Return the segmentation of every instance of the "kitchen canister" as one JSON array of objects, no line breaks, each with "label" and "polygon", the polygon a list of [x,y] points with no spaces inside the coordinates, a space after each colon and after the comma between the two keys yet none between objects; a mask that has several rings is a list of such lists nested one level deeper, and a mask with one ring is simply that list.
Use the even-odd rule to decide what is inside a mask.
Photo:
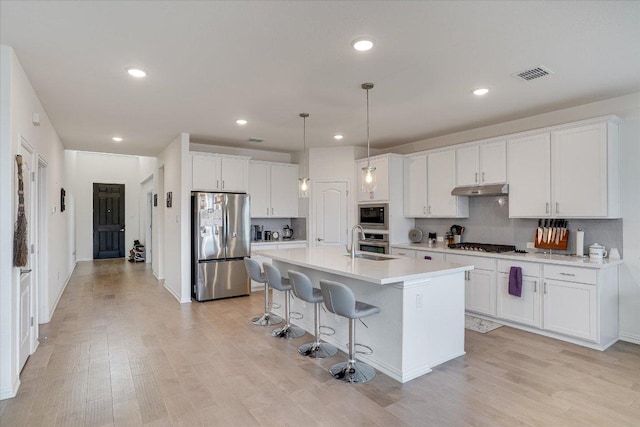
[{"label": "kitchen canister", "polygon": [[589,258],[594,259],[602,259],[607,257],[608,253],[605,247],[597,243],[595,243],[589,246]]}]

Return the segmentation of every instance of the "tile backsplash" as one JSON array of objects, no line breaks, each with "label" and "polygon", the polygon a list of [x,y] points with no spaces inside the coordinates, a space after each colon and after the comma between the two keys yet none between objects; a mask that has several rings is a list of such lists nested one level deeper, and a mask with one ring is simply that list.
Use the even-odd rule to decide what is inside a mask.
[{"label": "tile backsplash", "polygon": [[[533,242],[538,222],[537,219],[510,219],[508,215],[508,197],[490,196],[492,197],[470,197],[469,202],[469,218],[451,219],[438,219],[418,218],[415,222],[416,227],[422,230],[426,238],[428,232],[436,232],[438,236],[442,236],[454,224],[465,226],[465,231],[461,241],[501,244],[514,244],[517,249],[524,249],[531,252],[539,249],[526,249],[526,242]],[[576,250],[575,243],[575,230],[582,229],[585,233],[585,254],[588,254],[588,246],[596,242],[605,246],[608,250],[613,247],[617,247],[622,255],[623,249],[623,224],[622,219],[568,219],[568,228],[570,232],[567,251],[558,251],[563,253],[574,254]],[[498,203],[502,200],[503,204]]]}]

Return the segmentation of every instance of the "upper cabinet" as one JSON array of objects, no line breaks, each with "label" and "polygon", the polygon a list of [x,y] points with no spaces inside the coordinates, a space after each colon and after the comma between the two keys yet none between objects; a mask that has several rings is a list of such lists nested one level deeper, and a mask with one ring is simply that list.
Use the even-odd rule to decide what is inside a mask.
[{"label": "upper cabinet", "polygon": [[358,194],[358,202],[377,202],[382,201],[389,202],[390,159],[388,155],[381,156],[377,156],[370,159],[371,166],[376,168],[375,172],[376,180],[376,189],[372,192],[362,192],[362,168],[367,166],[367,159],[361,159],[356,162],[356,172],[358,179],[358,186],[357,190]]},{"label": "upper cabinet", "polygon": [[461,147],[456,150],[456,186],[464,186],[501,183],[506,182],[506,140],[498,140],[478,143]]},{"label": "upper cabinet", "polygon": [[199,153],[191,152],[192,168],[192,184],[191,189],[196,191],[248,192],[248,181],[249,157],[220,155],[207,153]]},{"label": "upper cabinet", "polygon": [[289,218],[298,216],[298,165],[255,161],[250,161],[249,166],[249,192],[251,196],[251,218]]},{"label": "upper cabinet", "polygon": [[451,192],[456,184],[456,150],[442,150],[427,153],[423,153],[406,157],[404,165],[404,215],[411,218],[428,217],[442,217],[446,218],[461,217],[468,217],[468,197],[451,196]]},{"label": "upper cabinet", "polygon": [[618,125],[612,121],[602,121],[598,123],[585,124],[533,135],[514,138],[509,140],[508,154],[509,174],[509,197],[510,217],[610,218],[618,218],[620,214],[619,204]]}]

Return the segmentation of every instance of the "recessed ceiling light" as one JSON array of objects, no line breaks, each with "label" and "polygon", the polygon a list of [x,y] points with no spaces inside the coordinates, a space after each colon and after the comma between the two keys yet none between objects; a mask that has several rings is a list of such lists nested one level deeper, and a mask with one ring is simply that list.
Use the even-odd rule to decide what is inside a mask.
[{"label": "recessed ceiling light", "polygon": [[487,94],[489,91],[489,89],[485,88],[478,88],[473,91],[473,94],[477,96],[481,96]]},{"label": "recessed ceiling light", "polygon": [[336,140],[341,140],[345,137],[341,134],[336,134],[332,137]]},{"label": "recessed ceiling light", "polygon": [[147,76],[147,73],[144,71],[140,69],[132,68],[128,68],[127,70],[128,74],[134,77],[138,78],[142,78]]},{"label": "recessed ceiling light", "polygon": [[123,140],[123,138],[121,137],[116,136],[111,139],[115,142],[122,142]]},{"label": "recessed ceiling light", "polygon": [[370,50],[373,46],[373,41],[363,38],[353,40],[352,45],[355,50],[362,51],[366,51]]},{"label": "recessed ceiling light", "polygon": [[237,119],[236,122],[236,124],[241,125],[246,125],[248,123],[247,120],[243,119]]}]

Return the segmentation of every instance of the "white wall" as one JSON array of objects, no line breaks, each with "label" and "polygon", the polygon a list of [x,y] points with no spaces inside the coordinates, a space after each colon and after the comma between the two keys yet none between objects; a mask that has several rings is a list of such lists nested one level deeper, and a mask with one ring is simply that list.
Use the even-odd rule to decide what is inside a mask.
[{"label": "white wall", "polygon": [[[93,260],[93,183],[100,183],[125,184],[125,247],[127,251],[132,246],[135,239],[143,240],[139,226],[140,205],[139,201],[141,197],[140,188],[140,156],[110,154],[87,152],[76,152],[76,166],[73,181],[76,204],[76,240],[77,260]],[[156,158],[148,158],[145,162],[153,164]]]},{"label": "white wall", "polygon": [[[46,209],[47,234],[45,246],[37,249],[48,258],[48,263],[37,263],[36,268],[46,268],[42,285],[47,292],[35,292],[46,296],[46,301],[39,301],[38,305],[45,308],[43,317],[38,322],[47,322],[72,272],[71,254],[61,242],[65,242],[69,235],[69,228],[73,223],[68,211],[59,212],[59,196],[61,186],[70,191],[65,179],[64,149],[60,140],[15,54],[12,48],[0,44],[0,233],[3,237],[0,241],[0,399],[14,396],[19,385],[18,354],[18,309],[19,269],[13,267],[12,235],[17,208],[16,189],[14,185],[15,167],[14,156],[18,153],[20,138],[24,138],[34,149],[35,157],[47,163],[46,174],[46,184],[47,200],[42,209]],[[32,112],[40,115],[40,126],[32,125]]]},{"label": "white wall", "polygon": [[640,167],[640,96],[640,92],[632,94],[512,121],[406,144],[386,151],[404,154],[528,130],[591,118],[609,115],[616,115],[623,119],[620,127],[621,173],[621,197],[623,220],[623,234],[624,246],[621,251],[625,262],[620,269],[620,311],[619,328],[620,338],[640,344],[640,214]]},{"label": "white wall", "polygon": [[[190,287],[190,216],[190,200],[189,177],[191,170],[189,159],[189,135],[183,132],[171,142],[158,157],[158,168],[163,168],[164,184],[159,184],[157,188],[163,187],[164,194],[159,199],[158,208],[163,211],[163,247],[159,262],[163,265],[165,286],[181,303],[191,302]],[[172,208],[166,207],[166,199],[168,191],[172,193]],[[162,199],[162,206],[159,204]]]}]

